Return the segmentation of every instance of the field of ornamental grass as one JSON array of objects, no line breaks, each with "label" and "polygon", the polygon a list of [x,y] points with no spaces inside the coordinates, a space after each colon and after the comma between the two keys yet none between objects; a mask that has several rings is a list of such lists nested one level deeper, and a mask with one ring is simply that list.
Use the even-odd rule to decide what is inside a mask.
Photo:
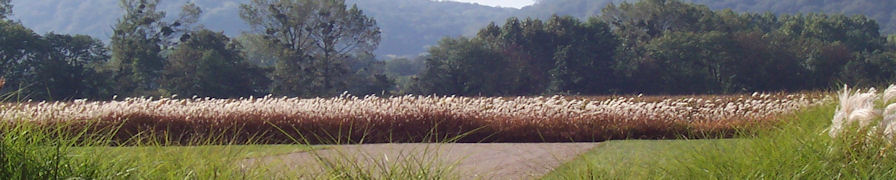
[{"label": "field of ornamental grass", "polygon": [[414,96],[404,96],[384,98],[375,96],[359,97],[344,95],[339,97],[306,99],[270,97],[233,99],[219,99],[199,98],[179,99],[129,98],[117,101],[30,102],[0,104],[0,119],[5,124],[26,122],[54,128],[63,123],[66,131],[92,133],[114,129],[113,142],[123,144],[149,139],[174,144],[187,144],[198,141],[206,141],[211,137],[222,143],[234,143],[247,142],[267,144],[289,143],[330,144],[400,142],[442,142],[450,138],[457,142],[587,142],[620,139],[663,139],[688,138],[730,137],[740,132],[761,129],[777,122],[778,116],[823,102],[824,95],[819,93],[787,94],[755,94],[715,96],[585,97],[511,97],[493,98]]},{"label": "field of ornamental grass", "polygon": [[[221,99],[168,99],[132,98],[115,101],[29,102],[0,104],[0,179],[55,179],[72,177],[90,179],[252,179],[270,177],[304,177],[303,174],[277,174],[268,167],[246,168],[239,163],[248,158],[307,151],[326,146],[309,146],[305,143],[337,144],[383,142],[537,142],[608,141],[541,178],[550,179],[894,179],[896,172],[896,85],[880,92],[874,89],[860,90],[845,88],[835,93],[755,94],[711,96],[549,97],[480,98],[462,97],[407,96],[385,98],[347,96],[310,99],[264,97],[225,100]],[[451,179],[450,167],[423,167],[450,173],[444,174],[401,166],[388,167],[374,170],[337,163],[313,179]],[[661,141],[631,139],[675,139]],[[262,145],[284,142],[291,145]],[[427,164],[413,161],[405,164]]]}]

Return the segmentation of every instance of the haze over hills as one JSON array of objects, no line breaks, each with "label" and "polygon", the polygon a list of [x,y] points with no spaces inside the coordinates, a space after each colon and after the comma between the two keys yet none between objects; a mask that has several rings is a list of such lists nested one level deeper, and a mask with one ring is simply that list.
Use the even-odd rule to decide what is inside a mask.
[{"label": "haze over hills", "polygon": [[[553,14],[587,17],[600,14],[601,9],[611,2],[618,3],[624,0],[538,0],[536,4],[518,9],[493,7],[475,4],[449,1],[414,0],[346,0],[350,4],[356,4],[368,14],[377,20],[384,33],[380,47],[375,53],[381,57],[388,55],[417,55],[425,51],[427,46],[434,44],[443,37],[454,37],[462,35],[472,35],[489,22],[496,21],[501,24],[504,19],[512,16],[546,18]],[[59,33],[86,34],[102,39],[107,39],[111,34],[111,28],[121,13],[118,7],[118,0],[72,0],[50,1],[13,0],[15,18],[40,33],[53,32]],[[685,0],[705,4],[714,9],[730,8],[742,12],[764,12],[769,11],[777,14],[818,12],[856,14],[863,14],[878,20],[884,33],[892,33],[896,28],[896,2],[889,0],[807,0],[803,1],[783,0]],[[161,6],[172,16],[177,14],[181,5],[189,1],[194,2],[205,10],[200,22],[213,31],[222,31],[231,36],[237,36],[250,29],[239,17],[239,5],[249,0],[164,0]]]},{"label": "haze over hills", "polygon": [[[481,27],[491,22],[505,19],[519,9],[493,7],[469,3],[450,1],[410,0],[347,0],[347,4],[356,4],[368,14],[376,19],[384,33],[380,47],[375,53],[381,56],[390,54],[407,55],[415,55],[425,51],[425,46],[433,44],[445,36],[458,36],[464,34],[472,34]],[[102,39],[107,39],[111,34],[111,27],[121,15],[118,5],[118,0],[84,0],[46,1],[14,0],[14,17],[29,27],[40,33],[52,32],[90,35]],[[180,6],[187,2],[194,2],[202,8],[204,13],[199,22],[207,28],[216,31],[222,31],[231,36],[237,36],[251,28],[239,18],[239,6],[249,0],[163,0],[160,8],[168,12],[169,17],[175,16],[180,11]]]}]

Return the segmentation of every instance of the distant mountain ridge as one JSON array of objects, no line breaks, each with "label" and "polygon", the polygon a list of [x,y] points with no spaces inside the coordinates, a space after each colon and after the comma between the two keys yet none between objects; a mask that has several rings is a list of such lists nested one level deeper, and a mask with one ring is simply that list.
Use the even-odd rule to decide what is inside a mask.
[{"label": "distant mountain ridge", "polygon": [[[519,9],[494,7],[449,1],[411,0],[347,0],[347,4],[356,4],[369,15],[377,20],[384,33],[380,47],[375,53],[381,57],[388,55],[411,56],[425,52],[427,46],[434,44],[443,37],[454,37],[462,35],[472,35],[490,22],[495,21],[500,24],[505,19],[511,16],[545,18],[554,14],[588,17],[600,14],[601,9],[610,3],[619,3],[627,0],[540,0],[534,5]],[[106,40],[111,34],[111,28],[121,13],[118,7],[118,0],[62,0],[54,1],[32,0],[13,0],[15,18],[20,19],[24,24],[40,33],[52,31],[59,33],[85,34]],[[684,0],[706,5],[714,9],[724,9],[728,8],[741,12],[771,12],[779,14],[819,12],[852,14],[862,14],[878,20],[884,33],[896,32],[896,6],[896,1],[888,0],[716,0]],[[163,0],[162,8],[172,16],[179,12],[179,6],[188,1],[193,2],[202,7],[205,13],[200,22],[210,29],[224,32],[231,36],[237,36],[250,29],[239,17],[239,5],[249,0]]]}]

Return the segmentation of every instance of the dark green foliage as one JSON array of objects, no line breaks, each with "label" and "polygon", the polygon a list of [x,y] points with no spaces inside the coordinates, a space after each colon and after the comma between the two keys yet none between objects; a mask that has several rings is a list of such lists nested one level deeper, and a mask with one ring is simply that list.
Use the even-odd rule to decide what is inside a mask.
[{"label": "dark green foliage", "polygon": [[178,40],[183,41],[190,38],[191,25],[197,21],[201,11],[195,4],[189,3],[183,6],[183,10],[174,22],[165,22],[166,12],[156,10],[160,0],[121,0],[120,5],[125,12],[113,29],[114,33],[111,38],[112,63],[110,63],[114,71],[113,79],[117,85],[115,92],[127,96],[152,95],[160,95],[158,91],[160,73],[165,66],[165,58],[162,54],[163,50]]},{"label": "dark green foliage", "polygon": [[158,74],[164,66],[164,57],[160,54],[162,50],[161,44],[162,40],[158,36],[160,29],[161,19],[165,17],[165,13],[155,10],[159,0],[140,1],[134,0],[121,0],[120,4],[125,11],[124,15],[115,27],[111,40],[110,48],[112,52],[113,61],[110,65],[114,68],[115,73],[113,78],[117,86],[116,92],[121,93],[126,96],[135,96],[145,94],[158,87],[156,80]]},{"label": "dark green foliage", "polygon": [[430,54],[426,61],[427,65],[425,71],[421,73],[415,88],[419,88],[419,92],[413,92],[424,94],[457,95],[467,96],[484,95],[489,96],[507,94],[509,89],[508,83],[512,83],[503,78],[511,78],[506,75],[508,69],[507,62],[495,51],[486,46],[484,41],[477,39],[457,38],[459,39],[445,39],[439,42],[439,46],[429,49]]},{"label": "dark green foliage", "polygon": [[614,50],[619,44],[615,36],[611,33],[608,25],[596,19],[592,19],[587,23],[582,23],[570,16],[560,17],[554,16],[548,23],[549,33],[555,35],[554,43],[558,45],[554,55],[554,68],[549,71],[551,75],[551,85],[548,92],[564,92],[568,93],[573,92],[588,94],[594,94],[607,93],[618,83],[611,68],[613,64]]},{"label": "dark green foliage", "polygon": [[352,72],[349,77],[349,84],[347,92],[354,95],[389,95],[393,94],[393,90],[396,85],[394,77],[387,75],[386,68],[387,62],[376,60],[372,54],[367,54],[348,59],[350,71]]},{"label": "dark green foliage", "polygon": [[[774,0],[681,0],[684,2],[701,4],[715,10],[719,10],[730,9],[738,12],[765,13],[767,12],[780,15],[807,13],[845,14],[847,17],[855,15],[863,15],[880,23],[883,32],[888,33],[892,33],[896,32],[896,12],[892,11],[896,6],[896,2],[888,0],[869,0],[831,1],[809,0],[802,1]],[[524,8],[515,14],[519,16],[526,16],[546,18],[556,13],[582,18],[597,16],[601,16],[601,10],[609,4],[613,3],[618,4],[624,2],[636,2],[639,0],[539,0],[535,5]]]},{"label": "dark green foliage", "polygon": [[430,48],[426,68],[416,81],[415,93],[424,93],[470,95],[520,95],[550,93],[606,93],[613,82],[613,73],[610,68],[613,62],[617,41],[606,24],[597,20],[584,23],[575,18],[554,16],[547,22],[531,19],[521,20],[511,17],[503,27],[492,24],[481,30],[478,36],[472,39],[444,39],[437,47]]},{"label": "dark green foliage", "polygon": [[861,84],[883,84],[892,83],[895,78],[896,80],[896,69],[892,68],[896,66],[896,52],[892,51],[882,52],[884,51],[875,51],[873,52],[863,52],[856,54],[855,60],[847,63],[844,68],[843,79],[844,82],[855,82]]},{"label": "dark green foliage", "polygon": [[260,0],[254,0],[250,3],[241,5],[241,17],[259,33],[264,44],[269,45],[277,58],[274,69],[272,93],[276,95],[310,97],[322,97],[338,95],[348,89],[352,73],[348,66],[348,58],[371,52],[379,45],[381,33],[375,20],[367,16],[356,6],[348,7],[343,0],[327,0],[323,1],[301,0],[278,0],[274,1]]},{"label": "dark green foliage", "polygon": [[413,84],[413,80],[422,72],[425,67],[424,57],[417,57],[415,58],[397,58],[389,59],[384,61],[384,73],[389,77],[393,78],[395,84],[394,89],[394,94],[407,94]]},{"label": "dark green foliage", "polygon": [[102,69],[105,64],[109,62],[109,56],[104,44],[100,40],[84,35],[61,35],[50,33],[45,36],[44,39],[48,46],[46,56],[38,63],[33,65],[36,71],[32,79],[27,80],[33,84],[27,89],[33,89],[31,94],[32,98],[39,99],[61,100],[87,98],[92,99],[104,99],[111,96],[111,83],[105,78],[110,73]]},{"label": "dark green foliage", "polygon": [[61,35],[50,33],[43,37],[38,35],[20,24],[7,21],[0,21],[0,57],[2,57],[0,74],[7,82],[1,92],[6,93],[14,91],[17,98],[25,98],[41,100],[60,100],[80,98],[104,98],[109,96],[109,85],[103,78],[101,68],[108,60],[107,52],[102,42],[88,36],[78,35],[74,36],[66,35]]},{"label": "dark green foliage", "polygon": [[263,96],[267,94],[268,81],[265,69],[246,61],[240,51],[241,45],[231,40],[221,33],[217,33],[207,30],[201,30],[191,34],[189,39],[177,46],[168,57],[168,62],[162,74],[162,87],[168,93],[188,97],[193,96],[223,98],[232,98],[251,95],[258,96]]},{"label": "dark green foliage", "polygon": [[520,95],[550,93],[606,93],[615,81],[614,75],[610,67],[613,63],[613,57],[618,43],[606,23],[595,20],[584,23],[575,18],[554,16],[547,22],[531,19],[521,20],[511,17],[503,27],[492,24],[483,29],[475,38],[444,39],[439,45],[430,49],[425,70],[419,76],[410,92],[428,94],[484,95],[488,96],[503,95]]},{"label": "dark green foliage", "polygon": [[[493,24],[484,28],[472,39],[447,39],[429,51],[426,69],[418,78],[416,92],[423,93],[474,95],[478,93],[488,95],[549,94],[601,94],[624,93],[679,94],[706,93],[740,93],[745,92],[820,89],[834,87],[843,82],[865,86],[892,82],[893,78],[894,49],[880,33],[876,22],[863,16],[813,14],[787,15],[736,13],[730,10],[714,11],[705,6],[692,4],[677,0],[644,0],[633,3],[610,4],[600,12],[604,14],[583,23],[572,17],[552,16],[548,22],[510,18],[502,28]],[[504,87],[499,90],[486,86],[480,86],[481,83]]]},{"label": "dark green foliage", "polygon": [[[878,25],[873,21],[861,16],[825,15],[819,14],[774,16],[770,14],[740,14],[729,11],[712,11],[704,6],[684,3],[676,0],[647,0],[632,4],[609,5],[601,18],[610,23],[624,42],[620,49],[622,55],[617,70],[628,74],[632,84],[626,87],[638,87],[631,92],[641,91],[649,93],[726,93],[830,88],[845,80],[844,65],[864,66],[865,62],[854,57],[862,53],[882,50],[884,41],[878,31]],[[858,79],[880,79],[876,77],[866,76],[854,77],[848,82],[868,85]]]},{"label": "dark green foliage", "polygon": [[11,0],[0,0],[0,20],[4,20],[9,16],[12,14],[12,7]]},{"label": "dark green foliage", "polygon": [[33,74],[33,69],[28,67],[41,56],[41,51],[45,49],[44,45],[40,41],[41,37],[30,29],[23,26],[21,24],[4,20],[0,20],[0,76],[7,80],[3,90],[7,92],[23,87],[28,86],[27,82],[22,81],[29,74]]},{"label": "dark green foliage", "polygon": [[[562,16],[567,15],[583,19],[602,15],[601,10],[611,3],[636,2],[640,0],[538,0],[536,4],[520,9],[500,8],[460,3],[449,1],[414,0],[349,0],[349,2],[355,2],[371,16],[377,18],[384,32],[382,47],[376,50],[378,55],[396,54],[401,55],[417,55],[425,50],[425,46],[435,45],[439,39],[446,36],[453,37],[464,35],[474,35],[478,29],[493,21],[501,24],[509,17],[527,17],[547,19],[556,14]],[[720,10],[731,9],[735,12],[742,13],[746,12],[762,14],[768,12],[772,15],[782,15],[807,13],[845,14],[847,18],[856,15],[863,15],[878,22],[882,31],[887,34],[896,33],[896,12],[891,10],[896,8],[896,1],[886,0],[843,0],[831,1],[809,0],[684,0],[684,2],[702,4],[713,10]]]},{"label": "dark green foliage", "polygon": [[861,15],[875,20],[883,25],[883,31],[889,33],[896,32],[896,12],[891,10],[896,6],[896,2],[887,0],[861,0],[839,1],[786,1],[764,0],[690,0],[689,2],[704,4],[715,9],[729,8],[741,12],[754,12],[758,13],[771,12],[778,14],[817,13],[840,14],[845,14],[848,16]]}]

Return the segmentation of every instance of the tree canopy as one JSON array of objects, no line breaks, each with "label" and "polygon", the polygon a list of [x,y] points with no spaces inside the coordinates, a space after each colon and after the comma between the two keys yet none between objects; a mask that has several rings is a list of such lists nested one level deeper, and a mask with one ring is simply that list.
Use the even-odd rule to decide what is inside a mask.
[{"label": "tree canopy", "polygon": [[234,98],[246,96],[263,96],[267,94],[268,80],[266,76],[266,69],[248,62],[240,50],[242,48],[239,43],[230,39],[223,34],[204,29],[193,33],[190,37],[176,47],[168,57],[168,61],[162,73],[161,88],[165,90],[167,94],[175,94],[189,97],[193,96],[223,98]]},{"label": "tree canopy", "polygon": [[879,32],[879,25],[873,20],[864,16],[815,14],[779,15],[769,14],[739,13],[729,10],[713,10],[708,7],[677,0],[645,0],[632,3],[610,4],[601,10],[603,14],[583,23],[572,17],[552,16],[547,23],[530,19],[524,21],[514,18],[507,19],[503,27],[492,24],[484,28],[473,38],[448,38],[428,51],[425,70],[418,77],[416,88],[420,94],[503,95],[559,93],[574,94],[648,93],[657,94],[726,93],[819,89],[832,88],[841,83],[872,85],[893,81],[894,47]]},{"label": "tree canopy", "polygon": [[284,0],[280,1],[254,0],[250,3],[241,5],[241,17],[255,29],[261,35],[262,41],[273,48],[278,59],[273,74],[273,87],[272,92],[277,95],[298,96],[331,96],[340,94],[347,89],[350,72],[347,65],[347,59],[359,55],[371,53],[379,44],[381,33],[375,20],[367,16],[356,6],[348,7],[343,0],[325,0],[321,1],[309,0]]}]

